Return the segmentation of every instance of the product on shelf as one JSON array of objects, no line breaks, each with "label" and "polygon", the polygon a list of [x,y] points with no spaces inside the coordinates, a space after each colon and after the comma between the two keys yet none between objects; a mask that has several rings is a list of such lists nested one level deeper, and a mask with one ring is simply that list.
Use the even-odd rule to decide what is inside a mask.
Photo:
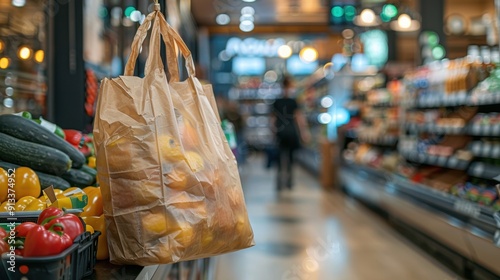
[{"label": "product on shelf", "polygon": [[388,152],[383,152],[380,148],[376,147],[366,144],[358,144],[354,142],[351,142],[346,150],[344,150],[343,155],[344,159],[348,162],[352,162],[382,170],[390,171],[394,171],[397,167],[399,162],[399,156],[396,151]]}]

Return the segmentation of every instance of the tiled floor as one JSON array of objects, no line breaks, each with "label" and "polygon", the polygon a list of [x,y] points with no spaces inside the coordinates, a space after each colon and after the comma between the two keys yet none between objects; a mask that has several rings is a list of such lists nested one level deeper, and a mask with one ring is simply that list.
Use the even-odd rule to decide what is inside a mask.
[{"label": "tiled floor", "polygon": [[384,221],[354,200],[346,197],[342,193],[330,194],[322,192],[317,180],[297,167],[295,169],[295,188],[291,191],[284,191],[278,196],[274,189],[274,181],[275,170],[265,170],[263,158],[251,155],[241,173],[250,218],[255,234],[256,247],[216,257],[215,280],[321,280],[325,279],[356,280],[396,280],[431,279],[442,280],[458,278],[386,225]]}]

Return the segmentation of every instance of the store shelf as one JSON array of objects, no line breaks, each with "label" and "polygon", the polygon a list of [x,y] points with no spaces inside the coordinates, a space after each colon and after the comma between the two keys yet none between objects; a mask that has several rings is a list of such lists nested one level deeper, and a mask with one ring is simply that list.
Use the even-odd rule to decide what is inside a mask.
[{"label": "store shelf", "polygon": [[[476,267],[473,273],[488,275],[500,275],[500,268],[497,263],[500,252],[500,214],[491,209],[424,185],[411,182],[401,176],[393,175],[387,178],[387,173],[383,172],[379,174],[377,170],[369,168],[370,172],[366,172],[367,167],[361,166],[352,163],[342,167],[343,176],[341,178],[346,189],[354,196],[379,208],[389,215],[392,219],[399,220],[419,232],[423,232],[427,236],[462,256]],[[461,262],[465,265],[466,261],[458,259],[458,266]],[[384,177],[385,182],[379,178]]]},{"label": "store shelf", "polygon": [[460,170],[466,170],[471,162],[469,161],[459,159],[453,156],[449,157],[430,155],[416,151],[400,150],[400,154],[408,160],[418,163],[431,165],[438,166],[451,169]]},{"label": "store shelf", "polygon": [[456,93],[458,94],[442,95],[429,95],[429,97],[423,97],[418,99],[417,101],[410,105],[410,107],[422,109],[429,108],[443,107],[447,107],[460,106],[468,104],[469,98],[466,93]]},{"label": "store shelf", "polygon": [[387,108],[396,107],[400,105],[398,102],[392,102],[388,101],[390,102],[380,102],[374,103],[368,102],[367,105],[370,106],[377,108]]},{"label": "store shelf", "polygon": [[500,104],[500,93],[491,93],[491,94],[480,96],[473,96],[469,97],[468,103],[472,106],[485,105],[493,105]]},{"label": "store shelf", "polygon": [[500,124],[488,125],[483,125],[473,124],[475,125],[470,125],[467,130],[467,133],[474,136],[485,136],[500,137]]},{"label": "store shelf", "polygon": [[481,162],[473,162],[470,166],[468,170],[468,174],[475,177],[490,180],[496,180],[500,182],[500,166],[496,165],[493,165]]},{"label": "store shelf", "polygon": [[405,128],[411,132],[426,132],[440,134],[458,135],[467,134],[468,131],[466,127],[445,126],[441,126],[434,123],[420,124],[410,123],[405,124]]},{"label": "store shelf", "polygon": [[500,124],[488,125],[480,125],[474,124],[461,127],[447,126],[442,126],[432,123],[423,124],[407,123],[404,127],[409,131],[414,133],[423,132],[434,133],[438,134],[459,135],[483,136],[496,137],[500,137]]},{"label": "store shelf", "polygon": [[468,94],[462,93],[457,94],[443,95],[430,95],[430,97],[426,97],[420,98],[414,102],[409,102],[405,104],[408,108],[421,109],[426,109],[442,107],[470,106],[482,106],[500,104],[500,93],[494,93],[486,95],[480,96],[472,96]]},{"label": "store shelf", "polygon": [[384,136],[372,137],[362,136],[358,136],[359,141],[365,143],[380,146],[393,146],[397,145],[399,137],[391,135],[386,135]]},{"label": "store shelf", "polygon": [[500,158],[500,144],[493,144],[485,142],[479,141],[474,141],[469,145],[469,149],[476,157],[491,158]]}]

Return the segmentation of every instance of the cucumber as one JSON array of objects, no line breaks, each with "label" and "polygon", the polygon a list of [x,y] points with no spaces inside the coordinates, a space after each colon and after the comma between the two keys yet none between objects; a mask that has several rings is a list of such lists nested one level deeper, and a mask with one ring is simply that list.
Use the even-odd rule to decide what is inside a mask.
[{"label": "cucumber", "polygon": [[73,186],[81,188],[86,188],[84,187],[92,186],[95,182],[95,177],[94,177],[83,171],[78,169],[70,169],[65,173],[60,176],[67,181]]},{"label": "cucumber", "polygon": [[[56,189],[65,190],[71,187],[71,185],[66,181],[60,177],[52,175],[47,174],[39,171],[35,171],[39,179],[42,190],[50,186],[52,186]],[[0,161],[0,167],[6,169],[14,169],[20,166],[8,162]]]},{"label": "cucumber", "polygon": [[34,170],[58,176],[63,174],[71,168],[71,160],[66,154],[54,148],[48,147],[43,145],[21,140],[3,133],[0,133],[0,160],[6,161],[17,165],[29,167]]},{"label": "cucumber", "polygon": [[42,190],[43,190],[48,187],[52,186],[56,189],[65,190],[71,187],[70,183],[60,177],[43,173],[41,172],[35,171],[37,175],[38,175]]},{"label": "cucumber", "polygon": [[78,170],[80,170],[94,177],[94,179],[97,175],[97,170],[94,170],[96,169],[90,167],[86,164],[85,164]]},{"label": "cucumber", "polygon": [[20,166],[18,165],[3,161],[0,161],[0,168],[2,168],[6,170],[7,171],[9,169],[14,169]]},{"label": "cucumber", "polygon": [[0,132],[14,137],[23,140],[47,146],[58,150],[68,155],[72,162],[72,168],[79,168],[86,162],[86,158],[81,152],[66,141],[33,121],[16,115],[6,114],[4,115],[0,115]]}]

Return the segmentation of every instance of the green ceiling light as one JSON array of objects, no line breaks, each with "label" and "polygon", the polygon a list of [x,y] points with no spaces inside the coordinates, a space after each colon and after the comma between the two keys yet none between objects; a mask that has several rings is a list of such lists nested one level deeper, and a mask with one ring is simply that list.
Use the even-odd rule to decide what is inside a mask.
[{"label": "green ceiling light", "polygon": [[351,5],[348,5],[344,7],[344,11],[345,17],[346,20],[351,22],[353,21],[357,11],[355,7]]},{"label": "green ceiling light", "polygon": [[398,10],[396,6],[392,4],[385,4],[382,9],[382,13],[385,17],[393,19],[391,18],[395,17],[398,13]]},{"label": "green ceiling light", "polygon": [[439,35],[435,32],[431,32],[433,31],[429,32],[428,31],[427,37],[427,41],[429,45],[433,47],[438,45],[439,43]]},{"label": "green ceiling light", "polygon": [[124,15],[129,18],[131,15],[136,9],[134,7],[130,6],[126,8],[124,12]]},{"label": "green ceiling light", "polygon": [[438,45],[432,48],[432,57],[436,60],[440,60],[444,58],[446,54],[446,52],[443,46],[442,45]]},{"label": "green ceiling light", "polygon": [[344,9],[342,7],[338,6],[334,6],[333,8],[332,6],[331,12],[333,17],[338,18],[342,17],[344,14]]}]

